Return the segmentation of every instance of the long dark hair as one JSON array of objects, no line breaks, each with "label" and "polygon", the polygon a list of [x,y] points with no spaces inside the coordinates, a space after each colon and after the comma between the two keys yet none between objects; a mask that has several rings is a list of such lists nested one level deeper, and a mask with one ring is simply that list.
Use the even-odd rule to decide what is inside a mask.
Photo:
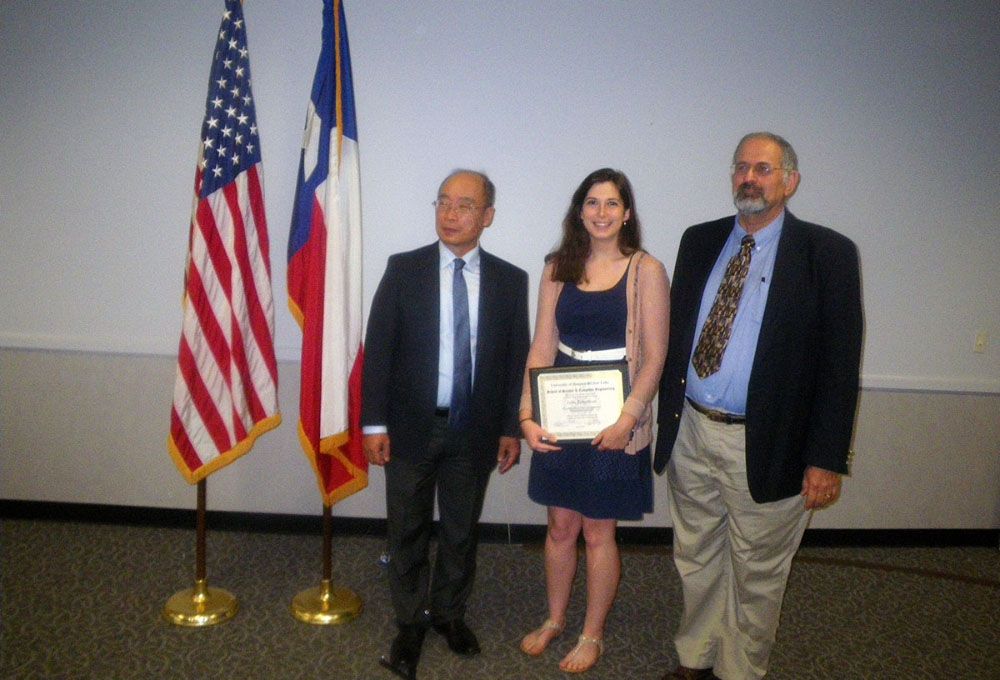
[{"label": "long dark hair", "polygon": [[583,280],[585,273],[585,264],[591,250],[590,238],[580,216],[585,198],[592,187],[597,183],[610,182],[616,186],[626,210],[630,211],[629,219],[623,224],[618,236],[618,246],[623,254],[628,255],[641,249],[641,229],[631,185],[624,173],[610,168],[602,168],[589,174],[578,187],[574,193],[562,224],[562,240],[558,248],[547,256],[546,260],[554,263],[552,276],[553,280],[569,283],[578,283]]}]

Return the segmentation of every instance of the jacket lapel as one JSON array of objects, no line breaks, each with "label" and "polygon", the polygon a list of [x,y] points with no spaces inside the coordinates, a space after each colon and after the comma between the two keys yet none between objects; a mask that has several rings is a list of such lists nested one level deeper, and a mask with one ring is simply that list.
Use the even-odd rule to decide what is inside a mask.
[{"label": "jacket lapel", "polygon": [[800,285],[803,280],[801,273],[803,262],[801,231],[798,227],[799,222],[787,209],[779,242],[772,274],[772,282],[769,290],[758,338],[756,357],[765,356],[767,348],[778,339],[788,323],[785,317],[789,302],[795,298],[797,293],[796,286]]},{"label": "jacket lapel", "polygon": [[476,354],[476,383],[482,373],[477,369],[483,365],[483,359],[492,338],[496,337],[494,323],[501,315],[496,313],[495,306],[498,302],[499,297],[497,293],[501,284],[498,278],[498,272],[492,257],[480,248],[480,276]]},{"label": "jacket lapel", "polygon": [[419,311],[414,320],[416,327],[415,337],[420,339],[419,345],[423,348],[426,365],[432,366],[431,384],[436,385],[438,372],[440,325],[440,256],[437,243],[425,248],[414,271],[415,280],[411,282],[403,281],[401,285],[414,285],[416,294],[412,298]]}]

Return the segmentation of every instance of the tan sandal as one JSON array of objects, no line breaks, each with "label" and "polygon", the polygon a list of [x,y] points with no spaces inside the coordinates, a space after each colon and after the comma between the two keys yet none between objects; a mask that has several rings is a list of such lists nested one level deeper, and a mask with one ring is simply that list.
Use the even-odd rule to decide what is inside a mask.
[{"label": "tan sandal", "polygon": [[[604,645],[602,639],[594,638],[583,635],[579,635],[577,644],[558,666],[562,671],[572,673],[582,673],[589,670],[594,666],[604,653]],[[586,644],[591,644],[597,647],[598,653],[593,662],[585,667],[577,669],[570,669],[566,667],[567,662],[572,661]]]},{"label": "tan sandal", "polygon": [[[547,619],[539,628],[526,635],[522,640],[520,647],[521,651],[531,656],[537,656],[543,653],[553,639],[561,635],[565,628],[565,622],[558,624],[551,619]],[[535,645],[545,632],[550,630],[555,633],[539,649],[535,650]],[[529,645],[529,638],[532,638]]]}]

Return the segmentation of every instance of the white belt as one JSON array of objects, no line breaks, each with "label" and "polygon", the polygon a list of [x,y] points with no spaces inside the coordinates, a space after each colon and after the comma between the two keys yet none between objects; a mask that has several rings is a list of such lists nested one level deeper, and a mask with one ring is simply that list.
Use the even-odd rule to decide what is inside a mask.
[{"label": "white belt", "polygon": [[558,347],[559,351],[575,359],[583,361],[619,361],[625,359],[626,355],[626,347],[603,350],[596,350],[580,351],[572,349],[560,341]]}]

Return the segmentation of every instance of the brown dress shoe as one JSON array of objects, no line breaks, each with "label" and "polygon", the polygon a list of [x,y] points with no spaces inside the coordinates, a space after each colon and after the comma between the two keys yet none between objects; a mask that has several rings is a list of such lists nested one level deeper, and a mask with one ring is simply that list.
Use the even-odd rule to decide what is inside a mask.
[{"label": "brown dress shoe", "polygon": [[703,669],[695,669],[682,666],[678,666],[674,671],[663,676],[660,680],[711,680],[716,679],[711,668]]}]

